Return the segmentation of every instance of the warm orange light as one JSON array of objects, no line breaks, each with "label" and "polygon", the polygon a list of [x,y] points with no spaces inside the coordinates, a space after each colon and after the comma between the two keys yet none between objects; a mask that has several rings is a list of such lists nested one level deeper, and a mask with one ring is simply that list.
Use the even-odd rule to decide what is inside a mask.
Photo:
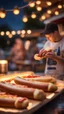
[{"label": "warm orange light", "polygon": [[6,60],[0,60],[0,64],[7,64],[9,62]]},{"label": "warm orange light", "polygon": [[17,15],[21,12],[20,11],[18,7],[15,7],[13,11],[14,14]]},{"label": "warm orange light", "polygon": [[22,32],[19,30],[18,29],[17,34],[20,34]]},{"label": "warm orange light", "polygon": [[12,31],[11,34],[14,35],[16,34],[16,31]]},{"label": "warm orange light", "polygon": [[1,33],[1,36],[4,36],[5,32],[4,34],[4,31],[1,31],[0,35]]},{"label": "warm orange light", "polygon": [[28,20],[27,16],[24,16],[22,20],[24,21],[22,22],[27,22]]},{"label": "warm orange light", "polygon": [[1,10],[0,8],[0,18],[5,18],[6,14],[6,11],[2,8]]},{"label": "warm orange light", "polygon": [[59,15],[59,12],[57,11],[55,11],[55,15]]},{"label": "warm orange light", "polygon": [[21,33],[24,34],[27,32],[24,30],[22,30]]},{"label": "warm orange light", "polygon": [[6,31],[6,35],[9,35],[11,33],[8,31]]},{"label": "warm orange light", "polygon": [[35,5],[34,1],[33,3],[32,1],[29,5],[30,7],[34,7]]},{"label": "warm orange light", "polygon": [[46,19],[45,15],[44,15],[43,16],[42,15],[40,19],[41,21]]},{"label": "warm orange light", "polygon": [[36,14],[34,13],[32,13],[31,16],[31,18],[35,19],[36,18]]},{"label": "warm orange light", "polygon": [[58,6],[59,9],[62,9],[62,5],[60,3]]},{"label": "warm orange light", "polygon": [[11,38],[12,38],[12,34],[9,34],[8,37]]},{"label": "warm orange light", "polygon": [[52,2],[48,1],[46,2],[48,6],[51,6],[52,4]]},{"label": "warm orange light", "polygon": [[27,30],[27,34],[31,34],[32,31],[31,30]]},{"label": "warm orange light", "polygon": [[51,14],[51,10],[47,10],[47,13],[50,14]]},{"label": "warm orange light", "polygon": [[43,8],[39,6],[35,8],[38,10],[36,11],[41,11],[42,9]]},{"label": "warm orange light", "polygon": [[40,2],[42,1],[38,0],[36,2],[37,5],[40,5],[42,3]]}]

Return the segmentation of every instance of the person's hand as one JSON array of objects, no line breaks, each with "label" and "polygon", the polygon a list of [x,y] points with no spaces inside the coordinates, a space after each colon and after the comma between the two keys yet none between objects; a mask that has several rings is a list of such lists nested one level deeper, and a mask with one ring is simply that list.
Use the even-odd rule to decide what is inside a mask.
[{"label": "person's hand", "polygon": [[42,57],[46,55],[47,51],[45,49],[41,49],[39,52],[39,56]]},{"label": "person's hand", "polygon": [[52,52],[49,51],[45,54],[46,58],[51,58],[57,60],[57,55],[55,55],[55,53],[51,51]]}]

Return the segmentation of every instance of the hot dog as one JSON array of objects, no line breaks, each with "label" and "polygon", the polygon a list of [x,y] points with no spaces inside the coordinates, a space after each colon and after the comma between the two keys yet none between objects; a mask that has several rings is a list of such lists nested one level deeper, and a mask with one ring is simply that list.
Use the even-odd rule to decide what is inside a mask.
[{"label": "hot dog", "polygon": [[39,54],[35,54],[34,57],[35,60],[41,60],[45,57],[40,57]]},{"label": "hot dog", "polygon": [[8,93],[20,96],[29,98],[37,100],[43,100],[47,97],[46,96],[43,90],[35,89],[21,86],[13,85],[9,83],[6,83],[0,82],[0,89]]},{"label": "hot dog", "polygon": [[24,109],[22,108],[27,108],[29,102],[27,98],[19,97],[8,94],[1,92],[0,93],[0,106],[3,107],[17,108]]},{"label": "hot dog", "polygon": [[57,86],[55,84],[44,82],[38,82],[34,81],[33,83],[33,81],[29,81],[25,79],[19,78],[21,77],[17,77],[14,79],[15,83],[23,85],[28,85],[26,86],[31,87],[41,89],[45,91],[51,91],[49,92],[56,91],[57,90]]},{"label": "hot dog", "polygon": [[48,52],[52,52],[51,48],[50,50],[45,50],[45,53],[41,53],[43,54],[41,56],[40,53],[36,53],[34,56],[34,59],[37,60],[43,60],[41,59],[46,58],[46,53]]},{"label": "hot dog", "polygon": [[33,81],[34,81],[47,82],[56,83],[56,79],[54,77],[48,76],[36,76],[38,77],[34,77],[28,78],[30,77],[24,79],[28,80]]}]

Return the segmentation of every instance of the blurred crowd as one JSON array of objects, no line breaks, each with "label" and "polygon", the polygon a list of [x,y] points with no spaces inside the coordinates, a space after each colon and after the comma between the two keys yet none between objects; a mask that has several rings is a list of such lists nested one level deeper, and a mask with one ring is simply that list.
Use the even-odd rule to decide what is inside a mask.
[{"label": "blurred crowd", "polygon": [[32,40],[28,46],[28,43],[25,47],[25,42],[20,39],[22,38],[16,38],[13,45],[9,51],[10,51],[10,52],[9,56],[6,57],[3,50],[1,48],[0,51],[0,59],[4,59],[8,60],[9,66],[9,70],[13,71],[14,70],[20,70],[18,69],[22,70],[22,65],[20,64],[21,65],[16,64],[19,60],[19,62],[28,61],[28,64],[30,60],[30,64],[31,63],[35,62],[34,58],[34,54],[38,53],[39,51],[39,49],[37,45],[37,40]]}]

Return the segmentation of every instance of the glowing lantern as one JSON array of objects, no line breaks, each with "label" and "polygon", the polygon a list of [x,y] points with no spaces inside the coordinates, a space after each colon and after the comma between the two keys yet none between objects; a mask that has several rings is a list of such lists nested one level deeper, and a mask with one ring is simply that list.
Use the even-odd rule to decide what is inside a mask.
[{"label": "glowing lantern", "polygon": [[0,8],[0,18],[5,18],[6,14],[6,11],[2,8],[1,10]]},{"label": "glowing lantern", "polygon": [[14,14],[17,15],[21,12],[20,11],[18,7],[15,7],[13,11]]}]

